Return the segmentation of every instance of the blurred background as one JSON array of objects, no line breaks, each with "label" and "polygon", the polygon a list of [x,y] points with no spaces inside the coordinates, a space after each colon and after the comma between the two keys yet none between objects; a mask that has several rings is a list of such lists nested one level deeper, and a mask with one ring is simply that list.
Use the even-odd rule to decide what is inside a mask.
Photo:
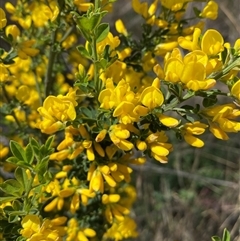
[{"label": "blurred background", "polygon": [[[228,141],[223,141],[215,139],[210,133],[200,137],[205,141],[205,146],[199,150],[191,147],[182,141],[175,140],[174,136],[170,139],[174,144],[174,151],[170,154],[169,163],[164,165],[153,160],[148,161],[146,165],[135,169],[134,176],[132,181],[133,185],[137,187],[137,198],[132,215],[138,225],[139,237],[133,240],[140,241],[210,241],[213,235],[221,236],[225,227],[231,232],[231,241],[240,241],[240,167],[240,135],[232,135]],[[225,40],[233,44],[237,38],[240,38],[240,0],[218,0],[219,8],[219,15],[216,21],[210,20],[206,21],[205,29],[214,28],[221,32]],[[142,20],[140,16],[133,12],[130,0],[119,0],[115,3],[113,13],[109,16],[112,24],[119,18],[121,18],[135,38],[141,35],[141,26]],[[200,1],[191,5],[203,9],[205,3]],[[190,5],[186,14],[190,17],[195,15]]]}]

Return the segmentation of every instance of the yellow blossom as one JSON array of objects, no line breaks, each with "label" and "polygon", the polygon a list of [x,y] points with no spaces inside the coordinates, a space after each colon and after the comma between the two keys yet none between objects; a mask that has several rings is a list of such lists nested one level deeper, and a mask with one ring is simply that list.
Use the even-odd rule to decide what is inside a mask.
[{"label": "yellow blossom", "polygon": [[196,50],[200,48],[199,45],[199,39],[201,32],[202,31],[198,28],[196,28],[195,27],[194,32],[191,39],[188,38],[190,37],[185,37],[181,36],[178,38],[178,42],[181,47],[190,51]]},{"label": "yellow blossom", "polygon": [[15,41],[18,39],[16,38],[20,36],[20,32],[19,28],[15,25],[8,25],[5,30],[6,36],[8,36],[10,34],[13,38],[14,42]]},{"label": "yellow blossom", "polygon": [[4,147],[0,142],[0,159],[4,158],[8,153],[9,152],[9,148],[8,147]]},{"label": "yellow blossom", "polygon": [[126,151],[130,151],[134,146],[131,142],[126,139],[130,137],[130,133],[127,129],[125,125],[121,124],[119,124],[111,126],[109,135],[111,140],[118,148],[123,150]]},{"label": "yellow blossom", "polygon": [[83,0],[74,0],[74,4],[76,5],[79,10],[79,11],[86,12],[87,12],[87,11],[91,5],[92,6],[94,5],[91,3],[87,3]]},{"label": "yellow blossom", "polygon": [[204,142],[200,139],[195,136],[196,135],[200,135],[204,133],[206,128],[209,126],[198,121],[193,122],[195,123],[186,123],[181,130],[184,138],[187,143],[192,146],[196,147],[200,147],[204,146]]},{"label": "yellow blossom", "polygon": [[16,97],[19,101],[24,102],[28,99],[30,98],[30,91],[28,87],[29,86],[23,85],[21,86],[20,86],[16,94]]},{"label": "yellow blossom", "polygon": [[43,104],[43,107],[39,107],[38,110],[41,116],[45,119],[39,124],[39,127],[43,133],[51,134],[63,128],[66,121],[73,120],[76,118],[76,113],[74,108],[77,104],[75,100],[66,96],[59,96],[55,97],[50,95],[45,100]]},{"label": "yellow blossom", "polygon": [[126,29],[121,19],[118,19],[115,23],[115,27],[118,33],[120,33],[124,35],[125,36],[129,35],[128,34]]},{"label": "yellow blossom", "polygon": [[240,101],[240,80],[236,81],[238,82],[235,82],[231,89],[231,93],[232,95],[233,96],[238,100]]},{"label": "yellow blossom", "polygon": [[4,11],[1,7],[0,9],[0,29],[4,28],[6,26],[7,22],[6,16]]},{"label": "yellow blossom", "polygon": [[22,226],[21,232],[20,230],[21,235],[29,241],[48,240],[62,240],[61,238],[65,235],[65,231],[63,226],[62,225],[66,222],[67,218],[65,217],[59,217],[52,220],[46,219],[42,220],[36,215],[28,215],[23,218],[21,222]]},{"label": "yellow blossom", "polygon": [[204,34],[201,41],[201,47],[202,51],[206,53],[209,56],[215,56],[224,50],[223,43],[224,45],[224,41],[222,35],[216,30],[212,29],[208,29]]},{"label": "yellow blossom", "polygon": [[235,132],[235,133],[240,131],[240,122],[233,120],[236,119],[239,115],[240,117],[240,110],[233,104],[224,104],[226,105],[221,105],[210,107],[202,111],[203,114],[212,122],[216,124],[217,124],[222,131],[227,132]]},{"label": "yellow blossom", "polygon": [[200,16],[204,18],[208,18],[214,20],[218,17],[218,4],[214,1],[209,1],[200,14]]},{"label": "yellow blossom", "polygon": [[74,218],[71,218],[68,223],[67,232],[67,234],[66,241],[73,241],[71,240],[80,241],[87,241],[91,240],[96,236],[96,232],[92,229],[87,227],[82,227],[80,223]]},{"label": "yellow blossom", "polygon": [[172,117],[164,115],[165,114],[160,114],[159,117],[159,121],[164,125],[168,127],[175,127],[179,124],[179,120],[176,119]]},{"label": "yellow blossom", "polygon": [[164,97],[160,89],[160,80],[157,78],[153,81],[152,86],[145,88],[142,93],[140,99],[142,104],[150,109],[150,110],[154,108],[162,105],[164,101]]},{"label": "yellow blossom", "polygon": [[128,238],[136,238],[138,235],[137,230],[136,232],[137,226],[134,220],[127,216],[125,216],[123,221],[120,221],[120,222],[116,220],[112,223],[111,227],[108,229],[104,235],[104,238],[107,239],[121,240]]}]

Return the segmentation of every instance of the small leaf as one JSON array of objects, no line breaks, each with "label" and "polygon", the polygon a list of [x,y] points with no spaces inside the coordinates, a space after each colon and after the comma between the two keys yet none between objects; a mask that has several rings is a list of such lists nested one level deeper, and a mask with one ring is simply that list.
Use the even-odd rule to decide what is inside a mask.
[{"label": "small leaf", "polygon": [[26,158],[27,163],[31,164],[33,162],[34,158],[34,153],[30,143],[29,143],[26,148],[25,152]]},{"label": "small leaf", "polygon": [[37,140],[33,138],[31,138],[30,141],[30,143],[32,147],[36,147],[39,148],[40,146]]},{"label": "small leaf", "polygon": [[214,235],[211,239],[213,240],[211,241],[221,241],[221,239],[219,237],[215,236]]},{"label": "small leaf", "polygon": [[0,189],[4,192],[13,196],[20,197],[21,197],[23,191],[23,187],[22,186],[17,180],[11,179],[4,182],[5,183],[0,184]]},{"label": "small leaf", "polygon": [[13,215],[9,215],[8,220],[9,223],[14,223],[19,221],[19,217],[14,215],[13,217]]},{"label": "small leaf", "polygon": [[50,136],[47,140],[45,144],[46,149],[49,150],[51,147],[55,137],[54,135],[52,136]]},{"label": "small leaf", "polygon": [[229,231],[225,228],[223,234],[222,241],[230,241],[231,237],[230,239],[230,235]]},{"label": "small leaf", "polygon": [[80,32],[89,43],[93,42],[92,41],[91,37],[89,33],[83,29],[81,29],[78,25],[77,27]]},{"label": "small leaf", "polygon": [[80,45],[76,47],[77,49],[83,57],[90,59],[91,59],[91,57],[89,53],[86,48],[82,45]]},{"label": "small leaf", "polygon": [[100,13],[96,13],[88,17],[86,14],[85,14],[76,18],[75,21],[76,21],[78,26],[79,26],[80,30],[83,30],[84,32],[93,31],[97,26],[100,22],[102,17]]},{"label": "small leaf", "polygon": [[17,180],[24,188],[25,192],[28,192],[30,187],[29,186],[30,182],[26,172],[26,170],[22,169],[24,168],[18,167],[15,171],[15,176]]},{"label": "small leaf", "polygon": [[0,197],[0,205],[7,202],[10,202],[18,198],[18,197],[9,196],[7,197]]},{"label": "small leaf", "polygon": [[25,161],[26,160],[25,156],[25,152],[23,148],[22,148],[20,144],[12,140],[10,142],[10,148],[13,155],[17,158],[22,161]]},{"label": "small leaf", "polygon": [[6,161],[8,162],[16,165],[19,161],[19,159],[15,157],[9,157]]},{"label": "small leaf", "polygon": [[200,15],[201,11],[195,7],[193,7],[194,12],[196,16],[196,17],[200,17],[201,19]]},{"label": "small leaf", "polygon": [[209,107],[217,103],[217,99],[215,95],[214,95],[204,98],[202,103],[205,108]]},{"label": "small leaf", "polygon": [[101,24],[97,27],[96,34],[96,39],[97,43],[100,42],[106,38],[109,32],[110,28],[109,29],[109,24],[107,23],[103,23]]}]

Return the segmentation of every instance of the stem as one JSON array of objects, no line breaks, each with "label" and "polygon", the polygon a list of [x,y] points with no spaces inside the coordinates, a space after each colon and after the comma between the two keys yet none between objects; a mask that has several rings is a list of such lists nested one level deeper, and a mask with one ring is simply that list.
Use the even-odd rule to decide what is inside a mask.
[{"label": "stem", "polygon": [[95,36],[93,36],[92,41],[93,58],[94,72],[94,85],[96,89],[96,94],[98,95],[99,90],[99,86],[97,85],[99,85],[98,81],[99,83],[98,72],[98,67],[97,65],[98,57],[96,43],[97,45],[96,41]]},{"label": "stem", "polygon": [[56,35],[57,31],[56,30],[52,32],[52,46],[50,47],[49,58],[47,69],[44,82],[45,82],[45,98],[49,95],[52,90],[52,85],[53,81],[52,74],[54,63],[56,55],[56,51],[54,49],[54,44],[56,40]]},{"label": "stem", "polygon": [[[100,83],[98,82],[100,82],[98,74],[99,71],[97,63],[98,61],[97,44],[95,35],[93,32],[92,43],[93,58],[94,72],[94,85],[96,89],[96,95],[98,96],[99,93],[101,89],[100,88]],[[97,11],[98,11],[98,10],[100,6],[100,2],[99,0],[95,0],[94,3],[94,10]]]},{"label": "stem", "polygon": [[100,6],[100,0],[95,0],[94,2],[94,6],[95,12]]}]

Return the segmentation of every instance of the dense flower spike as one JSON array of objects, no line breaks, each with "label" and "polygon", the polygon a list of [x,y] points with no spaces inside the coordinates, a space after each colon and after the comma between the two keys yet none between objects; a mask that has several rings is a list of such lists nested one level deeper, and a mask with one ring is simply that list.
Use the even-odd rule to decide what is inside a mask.
[{"label": "dense flower spike", "polygon": [[[142,165],[146,162],[157,161],[161,164],[166,163],[174,150],[175,139],[184,141],[193,147],[204,147],[204,139],[201,135],[208,131],[221,140],[229,140],[229,133],[238,133],[240,129],[240,82],[239,78],[240,56],[240,38],[233,45],[225,42],[221,33],[214,29],[203,31],[205,19],[216,19],[218,14],[218,4],[214,1],[205,1],[201,9],[195,8],[193,19],[199,19],[191,26],[185,14],[191,0],[132,0],[132,9],[141,16],[142,32],[140,39],[135,39],[129,30],[126,19],[119,19],[115,22],[116,36],[108,23],[103,22],[104,17],[112,8],[113,0],[91,1],[82,0],[66,1],[49,0],[27,1],[17,0],[15,6],[8,1],[0,10],[0,37],[4,44],[0,47],[0,73],[1,115],[0,126],[4,129],[1,135],[0,152],[0,164],[4,171],[12,173],[2,177],[0,171],[0,210],[4,228],[0,226],[0,239],[7,240],[77,241],[118,240],[137,238],[136,224],[130,216],[133,203],[137,196],[135,188],[130,185],[134,165]],[[224,96],[219,104],[220,96]]]}]

